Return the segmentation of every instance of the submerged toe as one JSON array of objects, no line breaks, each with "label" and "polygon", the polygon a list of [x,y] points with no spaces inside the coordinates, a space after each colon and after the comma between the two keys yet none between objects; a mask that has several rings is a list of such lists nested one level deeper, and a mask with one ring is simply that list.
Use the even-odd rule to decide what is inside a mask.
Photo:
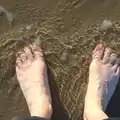
[{"label": "submerged toe", "polygon": [[100,43],[100,45],[99,43],[93,51],[93,59],[102,59],[103,53],[104,51],[104,47],[102,43]]},{"label": "submerged toe", "polygon": [[26,59],[32,61],[33,59],[33,57],[32,52],[30,47],[28,46],[29,47],[25,47],[24,50],[26,55]]},{"label": "submerged toe", "polygon": [[107,47],[104,52],[103,59],[102,60],[104,64],[108,63],[110,60],[110,56],[112,51],[111,48]]}]

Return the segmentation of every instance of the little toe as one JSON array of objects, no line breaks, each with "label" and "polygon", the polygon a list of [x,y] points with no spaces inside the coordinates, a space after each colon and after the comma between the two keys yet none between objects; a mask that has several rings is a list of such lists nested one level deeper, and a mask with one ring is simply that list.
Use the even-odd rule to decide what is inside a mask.
[{"label": "little toe", "polygon": [[116,64],[115,65],[114,64],[112,68],[114,72],[116,72],[119,66],[120,65]]},{"label": "little toe", "polygon": [[112,54],[113,54],[113,57],[111,62],[112,62],[113,67],[112,67],[115,72],[117,72],[120,64],[120,58],[117,58],[117,55],[115,53],[112,53],[111,55],[112,58]]},{"label": "little toe", "polygon": [[99,43],[93,51],[93,59],[101,59],[103,55],[104,49],[103,43],[102,45],[100,42],[100,45]]},{"label": "little toe", "polygon": [[21,68],[22,66],[22,61],[19,56],[18,58],[17,56],[16,63],[16,67]]},{"label": "little toe", "polygon": [[104,64],[108,63],[110,60],[110,56],[112,51],[111,48],[107,47],[105,50],[103,58],[103,60],[102,60]]},{"label": "little toe", "polygon": [[115,64],[116,64],[120,65],[120,57],[117,57],[116,62],[115,60]]},{"label": "little toe", "polygon": [[25,46],[24,51],[26,55],[26,59],[30,61],[31,61],[33,60],[33,56],[30,46],[27,47],[26,48]]},{"label": "little toe", "polygon": [[116,62],[117,58],[117,54],[113,53],[110,55],[110,62],[109,60],[110,64],[114,65]]},{"label": "little toe", "polygon": [[120,76],[120,67],[117,67],[116,74],[118,76]]},{"label": "little toe", "polygon": [[40,45],[36,45],[35,42],[32,46],[31,44],[32,51],[34,55],[35,58],[43,58],[43,54],[42,49],[38,46]]}]

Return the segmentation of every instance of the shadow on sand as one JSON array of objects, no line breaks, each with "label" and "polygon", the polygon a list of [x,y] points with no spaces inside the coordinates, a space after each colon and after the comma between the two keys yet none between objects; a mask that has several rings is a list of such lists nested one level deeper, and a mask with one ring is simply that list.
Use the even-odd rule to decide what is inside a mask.
[{"label": "shadow on sand", "polygon": [[113,95],[108,105],[106,110],[106,114],[110,117],[119,117],[120,119],[120,79],[119,82]]},{"label": "shadow on sand", "polygon": [[51,92],[52,96],[53,111],[52,120],[69,120],[68,114],[67,113],[60,99],[58,88],[55,81],[54,82],[54,78],[49,68],[48,69],[48,75],[50,87]]}]

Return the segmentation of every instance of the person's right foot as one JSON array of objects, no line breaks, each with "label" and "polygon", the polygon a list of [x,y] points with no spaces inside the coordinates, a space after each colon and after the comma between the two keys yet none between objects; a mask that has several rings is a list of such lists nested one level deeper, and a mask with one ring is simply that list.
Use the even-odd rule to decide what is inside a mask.
[{"label": "person's right foot", "polygon": [[120,74],[120,68],[118,63],[119,63],[117,56],[114,52],[113,54],[112,51],[110,48],[103,48],[105,47],[101,44],[98,44],[93,52],[93,58],[92,62],[90,66],[89,75],[89,80],[88,87],[85,100],[84,117],[84,119],[88,118],[94,120],[94,119],[101,120],[107,118],[107,116],[104,112],[104,111],[114,92],[117,84],[119,80]]},{"label": "person's right foot", "polygon": [[45,118],[50,118],[52,113],[51,95],[50,92],[48,82],[47,69],[43,56],[42,52],[38,45],[34,44],[25,48],[24,50],[18,58],[17,56],[16,65],[16,70],[17,78],[23,93],[27,102],[31,115],[32,116],[37,116]]}]

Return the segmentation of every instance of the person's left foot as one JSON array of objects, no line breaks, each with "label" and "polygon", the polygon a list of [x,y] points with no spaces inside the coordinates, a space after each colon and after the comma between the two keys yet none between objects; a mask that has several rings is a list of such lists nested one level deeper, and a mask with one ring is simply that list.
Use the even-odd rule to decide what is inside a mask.
[{"label": "person's left foot", "polygon": [[52,109],[51,96],[48,82],[47,69],[43,56],[42,51],[38,45],[34,44],[23,49],[25,50],[21,53],[17,58],[16,63],[16,70],[17,78],[23,93],[27,102],[31,115],[32,116],[37,116],[45,118],[50,118],[52,114]]}]

